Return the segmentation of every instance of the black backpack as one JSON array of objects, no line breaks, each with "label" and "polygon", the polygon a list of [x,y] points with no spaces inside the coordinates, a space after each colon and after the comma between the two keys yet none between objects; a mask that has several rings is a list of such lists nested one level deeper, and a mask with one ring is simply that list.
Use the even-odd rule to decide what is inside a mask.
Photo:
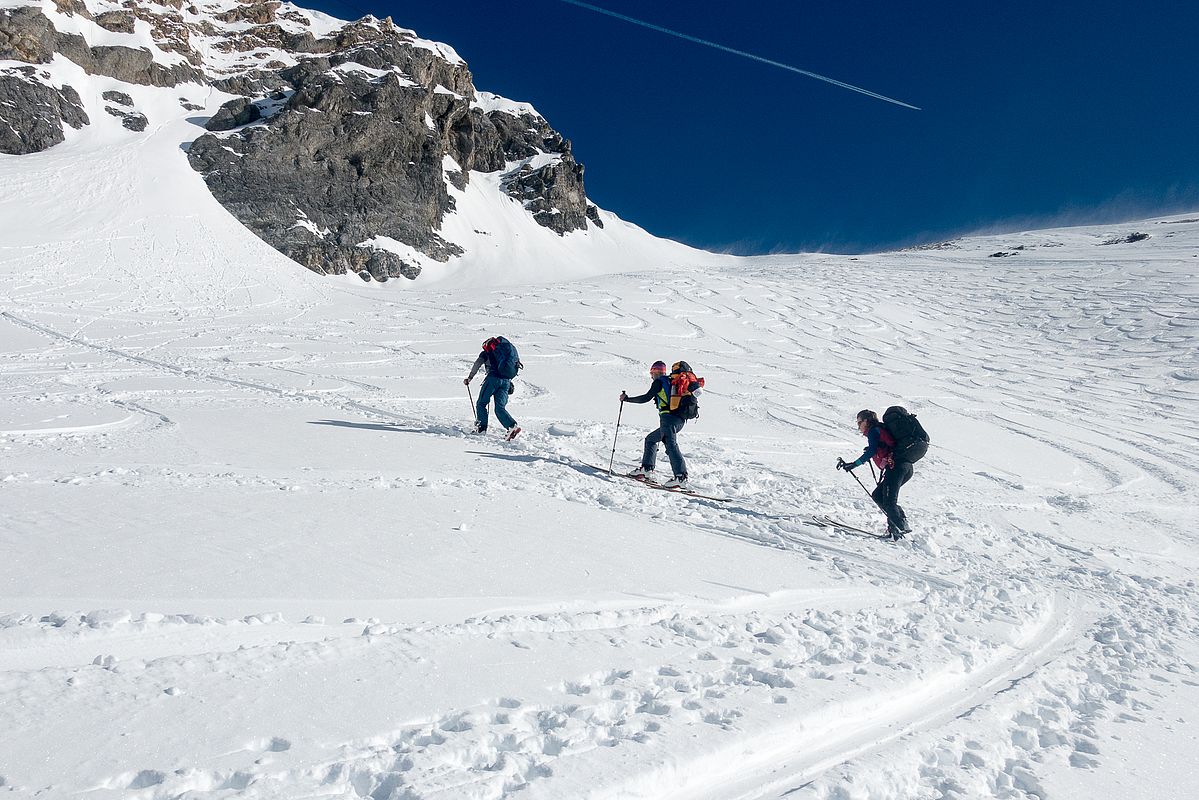
[{"label": "black backpack", "polygon": [[697,399],[692,395],[686,395],[679,398],[678,407],[671,413],[685,420],[692,420],[699,418],[699,411]]},{"label": "black backpack", "polygon": [[882,418],[882,425],[895,441],[893,456],[896,463],[904,462],[913,463],[919,460],[926,454],[930,438],[916,416],[900,406],[893,406],[886,409]]}]

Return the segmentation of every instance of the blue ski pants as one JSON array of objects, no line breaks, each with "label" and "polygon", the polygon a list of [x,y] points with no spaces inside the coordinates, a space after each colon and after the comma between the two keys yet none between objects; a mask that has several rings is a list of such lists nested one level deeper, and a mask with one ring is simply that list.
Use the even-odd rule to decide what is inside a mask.
[{"label": "blue ski pants", "polygon": [[487,375],[482,384],[476,404],[476,417],[480,431],[488,428],[488,404],[494,397],[495,414],[498,421],[506,428],[513,428],[517,423],[507,411],[506,407],[512,383],[507,379],[500,378],[492,375]]}]

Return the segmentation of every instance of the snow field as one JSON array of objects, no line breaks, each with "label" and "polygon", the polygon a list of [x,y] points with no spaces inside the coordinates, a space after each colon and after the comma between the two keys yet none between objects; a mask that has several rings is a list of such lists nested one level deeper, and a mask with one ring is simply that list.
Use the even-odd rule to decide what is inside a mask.
[{"label": "snow field", "polygon": [[[556,238],[473,179],[445,233],[472,238],[471,257],[416,286],[321,278],[288,262],[233,221],[188,168],[180,147],[201,131],[178,107],[177,93],[214,110],[225,97],[121,85],[54,63],[55,75],[79,88],[95,124],[49,152],[0,162],[0,654],[0,789],[8,796],[336,798],[791,798],[1192,796],[1199,788],[1178,757],[1196,737],[1196,423],[1199,419],[1199,221],[1176,218],[1139,223],[1149,240],[1106,246],[1130,225],[963,239],[947,248],[857,257],[810,255],[737,260],[698,258],[613,219],[600,236]],[[700,416],[680,437],[694,483],[732,499],[724,505],[654,491],[578,468],[610,457],[620,390],[642,392],[654,359],[687,359],[708,382]],[[898,402],[919,413],[935,444],[902,496],[917,534],[895,545],[813,526],[817,513],[881,530],[881,515],[834,459],[861,452],[853,414]],[[463,378],[483,339],[500,333],[517,342],[526,366],[510,408],[526,432],[513,443],[472,435]],[[132,135],[94,104],[108,87],[132,93],[152,126]],[[633,466],[654,412],[625,407],[616,464]]]},{"label": "snow field", "polygon": [[[174,306],[165,314],[132,290],[102,314],[81,298],[58,303],[39,290],[0,320],[18,346],[4,357],[8,420],[34,407],[141,408],[126,427],[5,436],[7,541],[16,577],[5,602],[6,678],[7,752],[28,753],[4,772],[10,786],[91,789],[98,796],[259,796],[500,797],[519,788],[530,796],[669,797],[866,796],[1035,796],[1066,772],[1117,770],[1100,730],[1116,722],[1152,738],[1155,685],[1194,682],[1193,662],[1176,648],[1196,627],[1189,528],[1194,483],[1179,441],[1134,409],[1182,419],[1190,412],[1186,342],[1158,336],[1159,357],[1104,377],[1102,355],[1156,319],[1185,331],[1184,286],[1156,268],[1142,282],[1144,308],[1095,306],[1105,323],[1051,321],[1064,291],[1004,295],[1047,323],[1026,331],[969,314],[977,294],[998,275],[966,266],[949,275],[892,256],[917,295],[935,280],[945,294],[909,321],[843,320],[873,278],[829,257],[749,262],[744,269],[629,276],[552,287],[397,294],[336,282],[306,308],[243,304]],[[652,358],[688,358],[709,380],[701,418],[682,435],[695,480],[734,499],[727,505],[699,502],[597,477],[574,466],[607,458],[618,390],[639,391]],[[912,401],[937,443],[904,495],[918,535],[897,547],[815,528],[803,520],[819,512],[878,527],[877,511],[832,461],[856,452],[851,416],[912,374],[926,390]],[[509,444],[471,436],[462,376],[488,333],[513,337],[527,366],[511,406],[529,435]],[[653,411],[626,407],[617,463],[632,464]],[[115,744],[96,739],[117,709],[130,716]],[[988,368],[969,376],[971,346]],[[18,721],[50,721],[33,737]],[[61,753],[35,770],[33,753]]]}]

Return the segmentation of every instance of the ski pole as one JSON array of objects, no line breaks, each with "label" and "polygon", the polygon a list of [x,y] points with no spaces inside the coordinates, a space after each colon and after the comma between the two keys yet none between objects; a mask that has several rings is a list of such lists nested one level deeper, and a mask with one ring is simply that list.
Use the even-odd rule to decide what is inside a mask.
[{"label": "ski pole", "polygon": [[624,400],[621,400],[620,405],[614,438],[614,440],[608,473],[610,475],[612,474],[615,454],[623,410]]},{"label": "ski pole", "polygon": [[[867,495],[877,504],[873,495],[856,475],[850,470],[844,470],[847,472],[857,481]],[[882,511],[889,524],[895,525],[899,527],[887,512],[880,507],[880,511]],[[843,459],[838,458],[838,468],[842,467],[844,463]],[[872,468],[872,475],[873,473],[873,466]]]},{"label": "ski pole", "polygon": [[857,485],[862,487],[862,491],[865,492],[867,497],[873,500],[874,496],[866,487],[866,483],[862,483],[862,479],[856,475],[854,475],[854,470],[846,469],[845,471],[854,477],[854,480],[857,481]]},{"label": "ski pole", "polygon": [[868,462],[870,465],[870,469],[872,474],[872,478],[875,480],[876,486],[880,480],[879,476],[875,474],[875,471],[872,462]]},{"label": "ski pole", "polygon": [[466,386],[472,414],[476,421],[476,427],[478,424],[478,416],[477,409],[470,386],[468,381]]}]

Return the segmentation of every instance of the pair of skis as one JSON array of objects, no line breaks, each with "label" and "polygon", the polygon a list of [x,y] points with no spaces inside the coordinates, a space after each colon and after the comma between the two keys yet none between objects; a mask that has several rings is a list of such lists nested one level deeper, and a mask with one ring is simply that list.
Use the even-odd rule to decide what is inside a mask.
[{"label": "pair of skis", "polygon": [[[721,502],[731,502],[731,498],[719,497],[705,494],[689,489],[671,488],[639,476],[624,472],[611,472],[605,468],[583,462],[578,462],[583,466],[597,473],[614,478],[623,478],[635,481],[648,488],[679,494],[693,498]],[[898,541],[889,534],[880,534],[866,529],[851,525],[825,515],[817,515],[805,520],[810,524],[821,527],[887,541]]]},{"label": "pair of skis", "polygon": [[809,523],[818,527],[828,528],[865,536],[886,541],[896,541],[903,536],[895,537],[890,534],[881,534],[848,524],[825,515],[816,515],[807,520]]},{"label": "pair of skis", "polygon": [[649,488],[681,495],[688,497],[719,502],[731,502],[731,498],[713,496],[690,489],[668,487],[640,476],[636,476],[629,473],[617,471],[611,472],[605,468],[583,462],[578,462],[583,466],[598,473],[615,478],[623,478],[631,480]]}]

